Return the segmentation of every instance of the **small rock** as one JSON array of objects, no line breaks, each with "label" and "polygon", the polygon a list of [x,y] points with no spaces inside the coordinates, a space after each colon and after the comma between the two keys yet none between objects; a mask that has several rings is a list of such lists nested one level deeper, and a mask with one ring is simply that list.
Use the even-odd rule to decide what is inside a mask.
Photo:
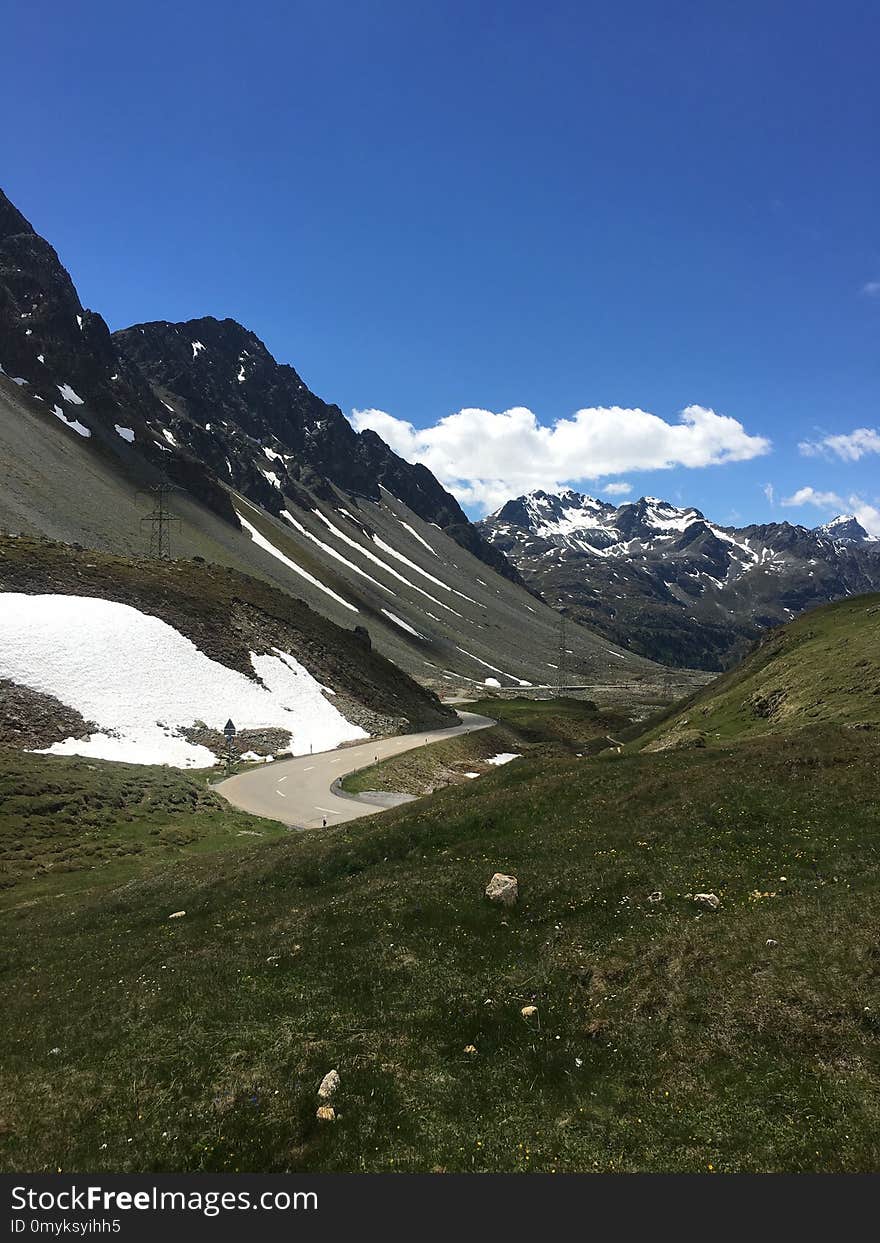
[{"label": "small rock", "polygon": [[464,1053],[470,1056],[476,1055],[477,1051],[476,1046],[470,1044],[464,1047]]},{"label": "small rock", "polygon": [[181,910],[173,913],[169,915],[168,919],[176,919],[186,916],[186,910]]},{"label": "small rock", "polygon": [[770,938],[766,940],[765,945],[768,947],[775,947],[778,945],[778,941],[774,939]]},{"label": "small rock", "polygon": [[721,903],[720,899],[715,893],[699,893],[694,895],[694,901],[713,910],[717,910]]},{"label": "small rock", "polygon": [[332,1122],[336,1120],[336,1114],[335,1109],[331,1106],[323,1105],[325,1106],[319,1106],[316,1111],[316,1117],[318,1121]]},{"label": "small rock", "polygon": [[521,1008],[521,1013],[522,1017],[527,1019],[537,1014],[537,1007],[534,1005],[526,1005]]},{"label": "small rock", "polygon": [[335,1069],[331,1069],[323,1078],[318,1088],[318,1098],[326,1100],[333,1096],[340,1085],[340,1077],[338,1073]]},{"label": "small rock", "polygon": [[647,900],[651,903],[658,903],[663,900],[663,896],[662,892],[658,890],[659,891],[654,891],[648,895],[648,899]]},{"label": "small rock", "polygon": [[485,896],[491,901],[500,903],[506,906],[511,906],[516,903],[518,896],[518,881],[515,877],[500,873],[495,873],[490,880],[485,889]]}]

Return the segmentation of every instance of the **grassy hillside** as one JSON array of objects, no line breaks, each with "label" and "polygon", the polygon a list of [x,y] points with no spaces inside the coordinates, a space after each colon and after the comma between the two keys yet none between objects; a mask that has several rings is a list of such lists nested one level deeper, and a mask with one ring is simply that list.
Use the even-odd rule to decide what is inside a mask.
[{"label": "grassy hillside", "polygon": [[69,757],[34,755],[0,747],[0,909],[31,905],[45,899],[65,900],[74,895],[106,889],[131,879],[156,866],[210,851],[234,848],[257,838],[268,840],[287,834],[283,826],[239,812],[209,789],[205,780],[176,770]]},{"label": "grassy hillside", "polygon": [[230,569],[193,560],[133,560],[38,539],[0,537],[0,592],[63,593],[117,600],[160,618],[190,638],[208,657],[253,677],[249,653],[270,651],[274,646],[292,654],[317,678],[337,691],[336,706],[350,719],[365,726],[369,732],[392,732],[399,726],[416,729],[447,725],[455,719],[433,694],[372,649],[354,631],[341,628],[282,591]]},{"label": "grassy hillside", "polygon": [[[2,918],[5,1043],[1,1104],[3,1165],[19,1169],[867,1170],[880,1163],[878,758],[876,734],[828,727],[716,749],[578,759],[525,759],[484,778],[331,835],[289,837],[222,855],[182,860],[112,893],[18,908]],[[522,900],[510,911],[488,905],[481,891],[496,869],[518,875]],[[335,1124],[316,1121],[316,1084],[331,1066],[342,1076]],[[706,909],[688,895],[712,891],[722,899],[717,911]]]},{"label": "grassy hillside", "polygon": [[637,746],[709,745],[713,742],[791,732],[813,723],[841,723],[880,729],[880,593],[851,598],[810,612],[772,633],[738,666],[665,715],[660,722],[638,740]]},{"label": "grassy hillside", "polygon": [[497,697],[463,704],[470,711],[494,718],[498,723],[495,727],[456,737],[424,749],[413,750],[350,774],[342,782],[343,790],[353,793],[369,790],[394,791],[422,795],[449,785],[468,781],[467,772],[483,774],[492,770],[487,760],[501,753],[532,755],[539,750],[543,756],[593,754],[609,745],[608,735],[630,726],[630,720],[619,712],[601,711],[589,700],[565,699],[543,700],[504,699]]}]

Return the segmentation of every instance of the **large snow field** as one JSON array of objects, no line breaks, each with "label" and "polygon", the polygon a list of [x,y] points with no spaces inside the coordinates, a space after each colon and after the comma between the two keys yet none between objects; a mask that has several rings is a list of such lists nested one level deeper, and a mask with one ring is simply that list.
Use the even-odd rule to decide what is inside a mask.
[{"label": "large snow field", "polygon": [[0,593],[0,677],[51,695],[99,726],[99,731],[84,740],[69,738],[46,749],[51,754],[74,754],[112,760],[186,768],[214,766],[214,753],[183,738],[178,731],[199,721],[220,730],[230,716],[238,729],[277,727],[291,732],[293,755],[331,749],[346,741],[369,737],[364,730],[346,720],[328,700],[316,679],[290,655],[275,648],[275,655],[251,655],[252,665],[263,685],[207,657],[190,640],[163,621],[122,603],[73,596]]}]

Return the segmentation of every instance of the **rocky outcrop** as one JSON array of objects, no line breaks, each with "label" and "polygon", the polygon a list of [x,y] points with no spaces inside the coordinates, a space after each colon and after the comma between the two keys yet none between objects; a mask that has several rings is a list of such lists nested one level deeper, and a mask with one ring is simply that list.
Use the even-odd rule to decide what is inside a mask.
[{"label": "rocky outcrop", "polygon": [[80,713],[64,704],[52,696],[17,684],[5,679],[0,679],[0,744],[30,750],[46,748],[67,738],[85,738],[97,727],[83,719]]}]

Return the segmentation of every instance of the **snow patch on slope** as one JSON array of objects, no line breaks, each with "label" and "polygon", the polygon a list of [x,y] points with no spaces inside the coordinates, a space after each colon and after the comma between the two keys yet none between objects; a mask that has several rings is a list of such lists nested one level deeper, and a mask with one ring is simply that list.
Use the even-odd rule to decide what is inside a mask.
[{"label": "snow patch on slope", "polygon": [[68,383],[61,385],[56,385],[63,399],[70,404],[79,405],[83,405],[84,401],[72,388]]},{"label": "snow patch on slope", "polygon": [[382,607],[381,612],[399,627],[418,638],[423,639],[424,637],[416,631],[413,627],[390,611]]},{"label": "snow patch on slope", "polygon": [[333,535],[351,547],[380,568],[385,572],[441,607],[461,618],[463,616],[451,607],[417,586],[369,550],[364,548],[339,528],[316,507],[313,511],[316,517],[326,525]]},{"label": "snow patch on slope", "polygon": [[408,523],[398,517],[398,520],[405,529],[434,556],[439,557],[439,555],[415,529]]},{"label": "snow patch on slope", "polygon": [[330,749],[345,741],[368,737],[364,730],[350,722],[325,698],[320,685],[289,653],[251,654],[251,663],[263,685],[207,657],[190,640],[163,621],[122,603],[74,596],[1,593],[0,598],[0,677],[51,695],[100,727],[85,741],[70,738],[47,749],[47,753],[80,755],[127,762],[201,768],[214,766],[215,758],[207,748],[189,743],[178,731],[199,721],[220,730],[230,715],[239,729],[278,727],[291,732],[293,755]]},{"label": "snow patch on slope", "polygon": [[349,569],[367,580],[381,590],[393,596],[397,595],[392,589],[379,582],[365,571],[352,563],[329,545],[319,539],[309,531],[289,512],[286,508],[281,515],[304,536],[316,544],[322,550]]},{"label": "snow patch on slope", "polygon": [[284,554],[277,548],[255,527],[242,515],[241,511],[236,508],[236,512],[243,527],[257,545],[275,557],[296,573],[349,610],[356,613],[360,611],[353,605],[324,584]]},{"label": "snow patch on slope", "polygon": [[69,418],[57,404],[53,406],[52,413],[68,427],[76,432],[84,438],[90,438],[92,432],[78,420]]}]

